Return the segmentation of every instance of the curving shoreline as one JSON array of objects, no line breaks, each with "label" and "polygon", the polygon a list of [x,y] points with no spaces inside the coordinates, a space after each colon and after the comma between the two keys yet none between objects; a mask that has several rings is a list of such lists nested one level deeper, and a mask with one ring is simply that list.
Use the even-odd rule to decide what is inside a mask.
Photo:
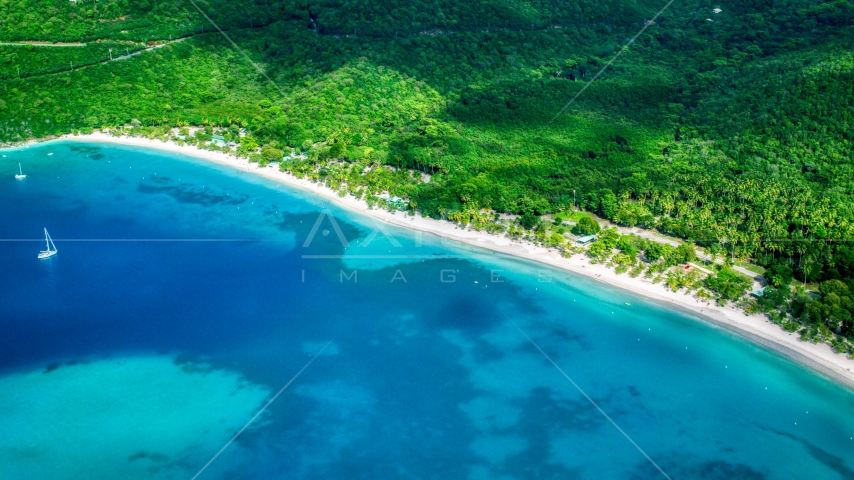
[{"label": "curving shoreline", "polygon": [[828,345],[802,342],[797,335],[787,332],[761,314],[747,315],[741,310],[729,306],[723,307],[701,301],[687,294],[670,290],[646,280],[617,274],[602,264],[591,264],[584,255],[576,255],[568,259],[560,256],[558,252],[522,241],[516,241],[483,232],[462,229],[450,222],[378,209],[370,210],[365,202],[349,196],[343,198],[330,188],[279,171],[276,166],[260,167],[234,155],[138,137],[114,137],[100,132],[88,135],[60,137],[52,141],[60,140],[96,143],[107,143],[158,149],[188,155],[268,178],[289,186],[300,189],[334,202],[338,205],[393,225],[416,230],[454,241],[529,260],[588,277],[686,312],[705,321],[734,332],[755,343],[770,349],[837,381],[850,388],[854,388],[854,361],[834,352]]}]

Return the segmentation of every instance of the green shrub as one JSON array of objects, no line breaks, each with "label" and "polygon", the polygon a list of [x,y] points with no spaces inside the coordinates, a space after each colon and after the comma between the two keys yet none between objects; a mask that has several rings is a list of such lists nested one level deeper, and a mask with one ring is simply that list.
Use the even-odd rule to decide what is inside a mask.
[{"label": "green shrub", "polygon": [[745,293],[752,285],[752,280],[729,268],[723,268],[718,272],[706,278],[706,285],[717,294],[720,299],[725,300],[735,300]]},{"label": "green shrub", "polygon": [[600,230],[600,226],[591,216],[585,215],[580,218],[577,223],[573,226],[571,230],[573,234],[578,235],[592,235],[598,233]]}]

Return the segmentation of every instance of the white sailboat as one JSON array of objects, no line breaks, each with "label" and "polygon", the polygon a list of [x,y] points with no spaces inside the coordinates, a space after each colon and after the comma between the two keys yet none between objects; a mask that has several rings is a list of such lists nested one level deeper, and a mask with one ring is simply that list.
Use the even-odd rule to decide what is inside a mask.
[{"label": "white sailboat", "polygon": [[44,231],[46,239],[46,250],[41,251],[38,256],[39,259],[45,259],[53,256],[57,254],[57,250],[45,227]]},{"label": "white sailboat", "polygon": [[19,180],[28,177],[22,173],[21,165],[19,162],[19,174],[17,174],[16,173],[15,178]]}]

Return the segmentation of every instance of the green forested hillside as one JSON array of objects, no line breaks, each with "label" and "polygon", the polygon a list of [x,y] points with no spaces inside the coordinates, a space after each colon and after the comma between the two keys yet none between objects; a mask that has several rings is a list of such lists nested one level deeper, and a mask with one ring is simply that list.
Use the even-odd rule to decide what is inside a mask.
[{"label": "green forested hillside", "polygon": [[[552,118],[663,6],[665,2],[614,0],[475,0],[276,0],[195,2],[238,45],[237,49],[187,1],[0,0],[0,42],[58,41],[87,43],[82,47],[0,46],[0,141],[9,142],[89,128],[135,126],[149,135],[165,135],[168,127],[199,124],[244,131],[270,152],[297,150],[307,156],[281,164],[283,168],[365,196],[389,190],[426,215],[468,222],[490,211],[541,216],[579,206],[620,224],[653,228],[691,240],[710,250],[779,270],[790,269],[796,280],[813,284],[838,278],[851,289],[854,265],[854,0],[751,0],[675,2],[560,118]],[[809,310],[793,301],[791,313],[849,334],[854,307],[849,300],[841,310]],[[109,61],[109,50],[131,52],[162,45],[126,60]],[[403,168],[383,177],[381,165]],[[433,175],[427,183],[406,168]],[[242,53],[264,69],[261,75]]]}]

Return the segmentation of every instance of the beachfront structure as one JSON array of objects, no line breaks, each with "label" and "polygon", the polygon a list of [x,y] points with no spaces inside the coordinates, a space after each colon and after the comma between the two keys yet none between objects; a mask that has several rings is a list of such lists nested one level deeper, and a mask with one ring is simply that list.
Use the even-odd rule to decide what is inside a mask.
[{"label": "beachfront structure", "polygon": [[586,236],[580,237],[577,241],[578,244],[582,245],[586,245],[596,241],[598,236],[594,235],[588,235]]},{"label": "beachfront structure", "polygon": [[214,134],[213,136],[212,134],[212,140],[211,140],[214,145],[221,147],[225,146],[226,144],[225,140],[223,136],[218,134]]},{"label": "beachfront structure", "polygon": [[400,198],[391,196],[387,193],[383,193],[378,197],[398,209],[406,209],[406,203]]}]

